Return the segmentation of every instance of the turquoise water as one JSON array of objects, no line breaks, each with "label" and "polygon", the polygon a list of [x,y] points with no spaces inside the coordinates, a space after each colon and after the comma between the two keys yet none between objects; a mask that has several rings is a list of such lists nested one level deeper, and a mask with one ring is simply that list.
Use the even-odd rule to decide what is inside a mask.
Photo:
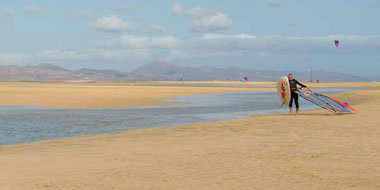
[{"label": "turquoise water", "polygon": [[[261,114],[287,111],[286,105],[281,108],[276,92],[241,92],[235,93],[198,95],[185,96],[169,101],[184,102],[189,104],[166,106],[156,106],[128,109],[58,109],[44,108],[29,106],[0,106],[0,145],[13,144],[38,141],[82,135],[97,134],[136,129],[157,127],[182,125],[186,124],[229,119],[240,118],[255,114]],[[317,108],[304,100],[300,99],[301,109],[312,109]],[[333,92],[347,91],[347,89],[330,89],[324,91]]]}]

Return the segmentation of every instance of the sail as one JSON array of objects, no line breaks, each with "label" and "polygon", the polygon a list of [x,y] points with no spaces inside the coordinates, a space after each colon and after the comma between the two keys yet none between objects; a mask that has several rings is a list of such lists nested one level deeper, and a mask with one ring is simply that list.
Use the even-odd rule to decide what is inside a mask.
[{"label": "sail", "polygon": [[299,95],[308,101],[313,103],[327,110],[338,113],[356,113],[356,109],[352,107],[347,103],[334,98],[329,97],[325,95],[311,91],[312,90],[299,89],[297,92]]}]

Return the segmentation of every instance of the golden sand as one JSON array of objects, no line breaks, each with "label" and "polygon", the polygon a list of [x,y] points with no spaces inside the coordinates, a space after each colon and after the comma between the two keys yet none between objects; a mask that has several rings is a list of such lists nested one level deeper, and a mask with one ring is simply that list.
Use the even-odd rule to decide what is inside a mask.
[{"label": "golden sand", "polygon": [[72,189],[77,190],[134,189],[141,190],[160,189],[164,190],[193,189],[247,189],[280,190],[284,189],[315,190],[355,189],[376,190],[380,189],[380,90],[366,90],[345,93],[337,97],[352,103],[360,112],[356,115],[338,115],[321,110],[305,112],[300,115],[289,115],[285,114],[254,116],[246,119],[204,123],[185,126],[139,130],[100,135],[79,137],[25,144],[0,147],[0,189],[11,190],[48,190],[52,189],[63,190]]},{"label": "golden sand", "polygon": [[[153,84],[152,82],[148,83],[110,83],[101,83],[63,82],[59,83],[47,82],[8,82],[0,84],[0,103],[3,105],[35,105],[45,107],[72,108],[127,108],[145,106],[174,104],[167,102],[163,102],[164,99],[171,99],[179,96],[197,94],[225,93],[229,92],[250,91],[266,91],[274,89],[263,88],[260,84],[256,84],[252,87],[244,86],[238,87],[197,87],[175,86],[136,86],[142,84],[146,85]],[[181,82],[177,85],[183,85]],[[164,85],[167,83],[161,83]]]},{"label": "golden sand", "polygon": [[[146,106],[174,104],[161,100],[172,99],[179,96],[197,94],[227,93],[230,92],[256,91],[274,91],[276,82],[252,82],[242,83],[229,81],[201,82],[114,82],[106,82],[90,81],[86,82],[80,81],[64,81],[58,82],[44,81],[34,82],[4,82],[0,83],[0,104],[5,105],[33,105],[45,107],[70,108],[126,108]],[[372,88],[380,85],[377,83],[329,83],[311,84],[305,83],[311,87],[343,87],[347,88],[358,87]]]}]

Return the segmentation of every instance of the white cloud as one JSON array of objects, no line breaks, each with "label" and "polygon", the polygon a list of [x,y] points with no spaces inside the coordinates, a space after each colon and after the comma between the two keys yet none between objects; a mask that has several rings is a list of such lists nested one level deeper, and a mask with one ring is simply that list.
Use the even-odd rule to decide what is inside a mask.
[{"label": "white cloud", "polygon": [[131,31],[131,24],[123,20],[117,16],[113,15],[108,15],[110,16],[103,16],[98,19],[97,20],[93,25],[95,29],[99,31],[116,33],[128,31]]},{"label": "white cloud", "polygon": [[135,62],[133,61],[147,62],[151,60],[152,58],[151,50],[147,49],[115,49],[111,50],[107,49],[106,50],[102,49],[104,50],[97,50],[94,54],[93,56],[98,59],[100,59],[107,62],[124,62],[128,61]]},{"label": "white cloud", "polygon": [[44,9],[36,5],[30,5],[26,7],[25,8],[25,13],[30,14],[34,14],[34,15],[38,14],[42,14],[46,11]]},{"label": "white cloud", "polygon": [[90,57],[87,52],[82,52],[75,50],[71,50],[53,49],[48,49],[50,50],[45,50],[37,54],[37,57],[43,58],[43,59],[51,61],[60,60],[85,60],[90,58]]},{"label": "white cloud", "polygon": [[185,12],[185,15],[192,17],[200,17],[204,16],[208,14],[203,8],[198,6],[199,7],[195,7]]},{"label": "white cloud", "polygon": [[253,35],[245,34],[226,35],[220,34],[207,34],[197,39],[196,45],[200,48],[213,49],[218,49],[222,50],[222,49],[230,51],[237,51],[249,49],[264,50],[272,50],[280,48],[288,48],[293,46],[300,41],[305,40],[304,38],[292,37],[270,36],[266,36],[258,37]]},{"label": "white cloud", "polygon": [[312,36],[301,37],[291,36],[257,36],[246,34],[229,35],[217,34],[206,34],[199,38],[193,39],[191,44],[200,49],[216,49],[230,51],[250,50],[265,51],[275,51],[302,52],[306,51],[313,52],[327,52],[334,48],[334,40],[336,39],[340,40],[342,47],[344,47],[342,51],[367,48],[376,49],[380,47],[380,35],[367,36],[345,35]]},{"label": "white cloud", "polygon": [[199,6],[194,7],[190,9],[184,9],[182,5],[180,4],[174,4],[172,8],[172,15],[177,16],[183,16],[192,19],[191,31],[196,32],[207,32],[221,30],[226,30],[232,27],[233,23],[232,19],[224,13],[220,11],[215,12],[211,11],[207,11],[203,8]]},{"label": "white cloud", "polygon": [[7,16],[11,16],[14,15],[15,11],[13,8],[5,8],[3,11],[3,15]]},{"label": "white cloud", "polygon": [[181,44],[181,40],[173,36],[157,37],[137,36],[133,35],[123,35],[119,37],[110,41],[106,44],[106,47],[112,48],[127,49],[161,49],[174,48],[180,45]]},{"label": "white cloud", "polygon": [[92,11],[90,10],[83,10],[85,11],[81,11],[77,14],[82,18],[89,19],[94,19],[96,18],[96,14]]},{"label": "white cloud", "polygon": [[159,25],[152,24],[154,25],[150,25],[149,30],[150,33],[164,33],[168,30],[164,27]]},{"label": "white cloud", "polygon": [[180,4],[174,4],[172,7],[172,15],[177,16],[184,16],[193,17],[195,18],[205,16],[209,14],[211,14],[202,8],[203,7],[197,6],[187,10],[183,8],[184,7]]},{"label": "white cloud", "polygon": [[216,49],[230,51],[239,51],[243,49],[248,49],[256,47],[254,46],[259,46],[258,41],[258,37],[254,36],[255,35],[241,34],[232,35],[214,34],[206,34],[201,37],[192,40],[195,47],[199,49]]},{"label": "white cloud", "polygon": [[28,61],[26,60],[30,60],[30,55],[25,53],[0,53],[0,64],[3,65],[19,65],[24,64]]},{"label": "white cloud", "polygon": [[201,39],[208,40],[256,40],[257,38],[257,37],[253,35],[243,34],[230,35],[216,34],[206,34],[202,36]]},{"label": "white cloud", "polygon": [[[0,64],[8,63],[9,64],[33,64],[31,65],[47,62],[51,62],[72,65],[79,64],[75,67],[82,67],[81,64],[87,65],[89,63],[101,63],[99,64],[109,63],[131,61],[138,61],[142,62],[151,60],[151,49],[119,49],[97,48],[83,50],[77,49],[68,50],[62,49],[50,49],[46,50],[30,55],[17,54],[1,55],[0,53]],[[162,60],[164,57],[162,54]]]},{"label": "white cloud", "polygon": [[279,0],[266,0],[266,2],[269,7],[276,8],[280,7],[280,5],[281,5]]},{"label": "white cloud", "polygon": [[184,10],[181,4],[174,4],[172,7],[172,14],[175,16],[179,16],[183,15],[184,11]]},{"label": "white cloud", "polygon": [[233,23],[231,19],[226,15],[223,13],[219,12],[215,13],[215,14],[204,17],[198,20],[194,21],[191,27],[191,30],[197,32],[205,32],[221,30],[226,30],[232,27]]}]

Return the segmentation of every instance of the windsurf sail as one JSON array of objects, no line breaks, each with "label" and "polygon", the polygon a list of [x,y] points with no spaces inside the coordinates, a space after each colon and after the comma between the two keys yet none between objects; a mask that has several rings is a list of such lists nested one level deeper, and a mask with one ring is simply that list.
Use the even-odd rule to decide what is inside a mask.
[{"label": "windsurf sail", "polygon": [[297,93],[306,100],[315,104],[329,111],[337,113],[357,113],[356,109],[352,107],[347,103],[334,98],[329,97],[325,95],[315,92],[312,91],[308,89],[300,89],[295,93]]}]

